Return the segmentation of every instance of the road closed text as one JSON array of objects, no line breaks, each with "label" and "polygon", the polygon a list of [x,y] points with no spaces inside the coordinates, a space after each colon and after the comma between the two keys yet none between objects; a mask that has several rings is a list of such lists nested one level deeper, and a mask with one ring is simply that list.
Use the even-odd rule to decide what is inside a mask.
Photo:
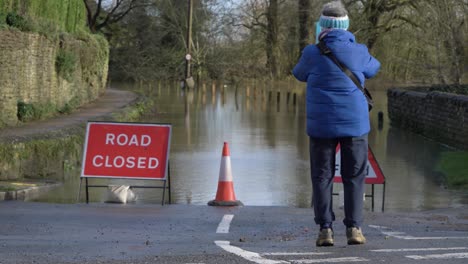
[{"label": "road closed text", "polygon": [[[101,155],[97,154],[92,159],[92,165],[97,168],[123,168],[134,169],[132,168],[141,169],[155,169],[159,166],[159,162],[158,158],[149,156],[106,155]],[[151,137],[148,135],[140,135],[132,134],[134,135],[121,134],[107,133],[105,139],[105,145],[110,146],[133,147],[140,147],[144,148],[151,145]]]},{"label": "road closed text", "polygon": [[125,167],[125,168],[152,169],[156,169],[159,164],[159,160],[154,157],[135,157],[131,156],[127,157],[117,156],[113,157],[107,156],[97,155],[94,156],[92,161],[94,167],[120,168]]}]

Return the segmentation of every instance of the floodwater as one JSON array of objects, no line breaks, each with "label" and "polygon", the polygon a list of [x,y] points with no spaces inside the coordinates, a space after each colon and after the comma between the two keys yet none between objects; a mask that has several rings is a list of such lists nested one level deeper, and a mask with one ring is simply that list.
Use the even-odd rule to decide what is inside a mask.
[{"label": "floodwater", "polygon": [[[246,205],[310,207],[311,198],[311,186],[309,166],[308,139],[305,130],[305,118],[304,85],[293,81],[281,84],[254,83],[235,86],[226,85],[202,86],[192,91],[186,91],[177,86],[157,85],[143,87],[149,97],[155,100],[155,109],[144,116],[141,122],[172,124],[170,156],[171,196],[173,203],[204,205],[216,196],[223,144],[227,141],[230,151],[234,188],[237,199]],[[434,169],[440,154],[449,148],[420,136],[391,127],[387,115],[386,91],[374,91],[375,106],[371,114],[372,131],[369,136],[369,143],[386,179],[385,192],[385,211],[421,210],[468,204],[468,193],[445,189],[442,176]],[[47,202],[77,202],[80,171],[70,171],[64,186],[38,199]],[[162,189],[135,189],[138,198],[136,203],[159,203],[162,195]],[[89,179],[90,184],[162,185],[160,181],[112,180],[114,181]],[[374,202],[376,211],[380,211],[384,195],[384,186],[379,184],[375,186]],[[90,200],[94,202],[106,200],[106,188],[90,188]],[[368,210],[371,206],[371,198],[367,197],[365,205]],[[378,123],[378,112],[383,113],[383,123]],[[338,182],[335,186],[336,193],[342,189]],[[367,193],[371,194],[371,185],[367,186]],[[82,185],[81,202],[85,198]],[[336,204],[340,204],[339,197],[335,195]],[[122,87],[129,90],[135,87]]]}]

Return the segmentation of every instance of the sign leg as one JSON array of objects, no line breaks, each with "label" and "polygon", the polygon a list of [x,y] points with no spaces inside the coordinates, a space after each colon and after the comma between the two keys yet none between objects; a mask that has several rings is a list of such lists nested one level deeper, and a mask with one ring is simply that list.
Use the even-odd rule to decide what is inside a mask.
[{"label": "sign leg", "polygon": [[371,203],[372,211],[374,211],[374,195],[375,197],[374,192],[374,184],[371,185],[372,198]]},{"label": "sign leg", "polygon": [[163,191],[162,197],[162,201],[161,205],[164,206],[165,198],[166,184],[167,180],[164,180]]},{"label": "sign leg", "polygon": [[89,201],[89,195],[88,182],[88,178],[85,178],[86,190],[86,202],[88,205]]},{"label": "sign leg", "polygon": [[170,168],[170,164],[168,160],[168,190],[169,200],[169,204],[172,204],[171,199],[171,179]]},{"label": "sign leg", "polygon": [[382,212],[384,212],[385,195],[385,190],[386,184],[384,181],[383,188],[382,203]]},{"label": "sign leg", "polygon": [[81,196],[81,189],[82,183],[82,179],[80,176],[80,182],[78,192],[77,199],[76,203],[79,203]]}]

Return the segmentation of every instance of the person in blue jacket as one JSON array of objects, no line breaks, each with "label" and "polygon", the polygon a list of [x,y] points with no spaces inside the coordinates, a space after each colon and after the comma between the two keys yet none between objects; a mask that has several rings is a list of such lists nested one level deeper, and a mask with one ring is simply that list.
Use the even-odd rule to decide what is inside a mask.
[{"label": "person in blue jacket", "polygon": [[[315,45],[308,45],[302,52],[301,58],[293,70],[293,74],[299,81],[307,82],[306,101],[307,131],[310,141],[310,162],[313,193],[313,204],[316,224],[320,225],[320,230],[316,242],[316,246],[333,246],[334,242],[332,223],[335,219],[332,203],[332,196],[333,180],[335,172],[335,159],[337,144],[341,149],[341,175],[343,180],[345,217],[343,222],[346,227],[347,243],[351,245],[356,244],[364,244],[366,240],[361,229],[363,221],[363,201],[365,178],[367,169],[368,147],[368,140],[367,136],[370,130],[370,124],[367,100],[363,93],[343,71],[328,57],[321,54],[319,48]],[[364,79],[373,77],[379,71],[380,63],[370,55],[368,49],[365,45],[357,43],[353,34],[347,30],[349,25],[348,13],[340,0],[324,4],[319,22],[321,29],[318,39],[324,42],[339,61],[352,71],[364,88]]]}]

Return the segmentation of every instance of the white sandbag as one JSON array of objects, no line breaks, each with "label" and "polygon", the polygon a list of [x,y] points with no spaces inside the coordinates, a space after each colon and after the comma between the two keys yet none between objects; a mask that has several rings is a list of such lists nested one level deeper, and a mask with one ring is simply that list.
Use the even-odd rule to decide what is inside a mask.
[{"label": "white sandbag", "polygon": [[127,202],[135,202],[137,199],[135,192],[130,188],[127,191]]},{"label": "white sandbag", "polygon": [[113,203],[127,203],[128,192],[130,187],[131,186],[121,185],[109,185],[107,191],[107,197],[106,202]]}]

